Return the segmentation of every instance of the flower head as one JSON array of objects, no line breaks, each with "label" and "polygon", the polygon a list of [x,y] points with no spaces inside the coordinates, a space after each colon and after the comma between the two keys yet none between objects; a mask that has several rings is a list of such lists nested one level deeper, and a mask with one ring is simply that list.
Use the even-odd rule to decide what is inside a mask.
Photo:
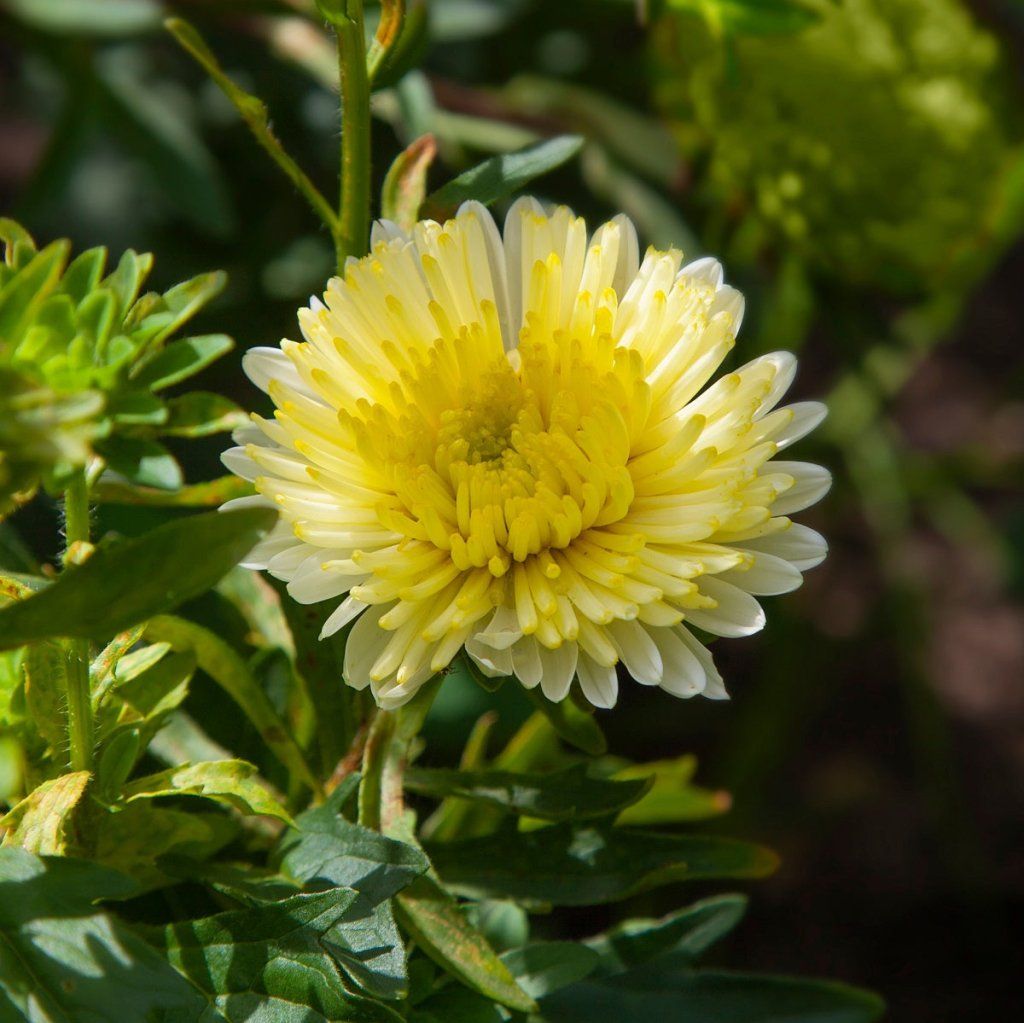
[{"label": "flower head", "polygon": [[706,386],[733,346],[744,303],[711,258],[681,266],[681,253],[648,250],[641,264],[634,226],[619,216],[588,237],[584,221],[562,207],[548,215],[534,199],[513,205],[501,236],[486,208],[469,202],[448,223],[420,222],[409,237],[384,221],[375,227],[371,255],[350,264],[298,318],[305,341],[249,351],[245,371],[277,406],[273,421],[254,417],[223,458],[228,468],[254,482],[259,495],[241,501],[274,504],[282,510],[279,525],[246,561],[283,579],[299,602],[339,601],[323,630],[326,636],[355,620],[346,645],[345,680],[359,689],[369,685],[381,707],[398,707],[464,648],[486,674],[512,675],[556,701],[566,697],[575,678],[596,707],[615,704],[619,661],[634,679],[678,695],[726,696],[710,655],[687,626],[728,637],[759,631],[765,620],[755,596],[791,591],[826,552],[821,536],[787,518],[824,495],[830,476],[817,466],[773,457],[820,422],[825,408],[816,402],[775,408],[793,378],[796,360],[785,352],[762,357]]}]

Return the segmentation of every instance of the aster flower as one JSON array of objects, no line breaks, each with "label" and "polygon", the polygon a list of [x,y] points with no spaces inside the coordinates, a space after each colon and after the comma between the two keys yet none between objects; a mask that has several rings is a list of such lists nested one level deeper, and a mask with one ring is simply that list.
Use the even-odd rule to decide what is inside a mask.
[{"label": "aster flower", "polygon": [[223,458],[229,469],[254,483],[258,494],[229,504],[272,504],[281,510],[279,523],[245,563],[287,581],[290,596],[302,603],[338,602],[322,630],[325,637],[350,624],[343,671],[348,685],[370,689],[381,707],[399,707],[463,649],[487,675],[512,675],[556,702],[566,697],[575,679],[595,707],[616,703],[619,661],[636,681],[682,697],[727,695],[709,652],[690,629],[730,638],[755,633],[766,621],[756,597],[792,591],[827,552],[821,535],[787,518],[821,498],[831,479],[821,467],[774,457],[821,422],[825,407],[812,401],[776,408],[795,374],[795,357],[784,352],[763,356],[707,385],[735,343],[744,303],[712,258],[681,265],[680,252],[649,250],[641,261],[634,226],[620,215],[588,238],[585,222],[563,207],[549,214],[532,198],[512,206],[502,235],[484,206],[467,202],[448,223],[420,222],[409,237],[387,221],[374,226],[371,255],[350,263],[298,317],[304,340],[248,351],[244,370],[277,406],[272,421],[255,416]]}]

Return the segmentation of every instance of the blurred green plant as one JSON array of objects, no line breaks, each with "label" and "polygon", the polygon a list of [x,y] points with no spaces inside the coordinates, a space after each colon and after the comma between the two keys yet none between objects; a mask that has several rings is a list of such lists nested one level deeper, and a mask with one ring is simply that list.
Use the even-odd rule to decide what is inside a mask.
[{"label": "blurred green plant", "polygon": [[[799,5],[701,3],[671,2],[654,33],[658,103],[673,118],[684,150],[707,165],[699,186],[701,200],[718,224],[733,226],[732,253],[756,253],[768,245],[794,252],[819,272],[901,293],[935,290],[988,243],[999,181],[1008,169],[1012,150],[1005,123],[1012,105],[1002,82],[1000,51],[994,36],[978,27],[958,0],[813,0]],[[755,20],[776,8],[803,9],[791,34],[767,34]]]}]

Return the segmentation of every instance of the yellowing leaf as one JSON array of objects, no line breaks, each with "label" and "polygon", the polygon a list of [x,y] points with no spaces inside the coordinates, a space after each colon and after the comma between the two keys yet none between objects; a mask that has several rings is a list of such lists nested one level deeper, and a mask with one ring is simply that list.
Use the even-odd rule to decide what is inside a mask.
[{"label": "yellowing leaf", "polygon": [[0,826],[9,829],[2,840],[4,846],[18,846],[27,851],[41,855],[66,855],[76,842],[73,817],[90,780],[89,771],[78,771],[44,782],[11,810],[0,822]]}]

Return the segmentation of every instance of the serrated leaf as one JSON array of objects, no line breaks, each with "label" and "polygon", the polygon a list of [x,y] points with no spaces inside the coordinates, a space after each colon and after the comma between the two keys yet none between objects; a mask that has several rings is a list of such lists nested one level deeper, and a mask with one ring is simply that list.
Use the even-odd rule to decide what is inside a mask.
[{"label": "serrated leaf", "polygon": [[326,935],[344,918],[358,895],[349,889],[333,888],[324,892],[299,895],[277,902],[168,926],[158,936],[169,961],[186,977],[213,996],[218,1009],[230,1023],[250,1023],[255,1020],[279,1023],[401,1023],[401,1016],[384,1005],[351,991],[325,946]]},{"label": "serrated leaf", "polygon": [[224,760],[183,765],[137,779],[123,788],[122,796],[125,802],[169,796],[190,795],[212,800],[231,807],[245,814],[273,816],[289,824],[292,818],[260,781],[255,765],[239,760]]},{"label": "serrated leaf", "polygon": [[455,891],[470,897],[493,897],[559,905],[586,905],[616,901],[670,882],[724,877],[749,878],[765,877],[777,867],[777,857],[765,848],[743,842],[708,836],[663,834],[608,827],[561,824],[525,833],[507,829],[486,837],[428,846],[427,851],[441,879]]},{"label": "serrated leaf", "polygon": [[[99,546],[84,565],[67,570],[48,589],[0,609],[0,650],[59,635],[101,639],[181,603],[207,590],[254,546],[275,521],[276,513],[260,507],[202,514],[168,523],[140,537]],[[197,551],[197,557],[181,557],[184,551]]]},{"label": "serrated leaf", "polygon": [[703,1023],[872,1023],[885,1011],[882,1001],[871,993],[839,984],[805,979],[715,971],[640,972],[600,981],[587,981],[564,988],[543,1000],[543,1015],[546,1023],[651,1023],[656,1020],[698,1020]]},{"label": "serrated leaf", "polygon": [[347,914],[327,936],[333,954],[345,971],[365,990],[381,998],[403,998],[408,987],[404,949],[388,900],[426,870],[429,862],[420,850],[345,820],[339,809],[349,797],[348,789],[340,788],[321,806],[298,815],[295,828],[280,840],[276,859],[282,871],[308,889],[342,886],[354,889],[360,895]]},{"label": "serrated leaf", "polygon": [[437,798],[454,797],[487,803],[513,813],[545,820],[556,821],[606,816],[634,803],[648,791],[653,783],[652,779],[639,779],[623,782],[609,781],[590,777],[586,765],[581,764],[547,774],[498,771],[462,771],[411,767],[405,774],[405,784],[410,790]]},{"label": "serrated leaf", "polygon": [[3,846],[19,846],[28,852],[44,855],[66,855],[75,848],[77,841],[73,818],[91,778],[89,771],[78,771],[44,782],[15,806],[0,821],[0,828],[8,829],[3,837]]},{"label": "serrated leaf", "polygon": [[533,180],[565,163],[578,153],[584,142],[582,136],[562,135],[527,147],[514,153],[498,155],[457,176],[428,197],[425,204],[429,214],[439,216],[451,211],[467,200],[475,200],[487,205],[514,193]]},{"label": "serrated leaf", "polygon": [[44,860],[18,849],[0,849],[0,948],[6,949],[0,960],[0,1015],[4,1020],[87,1021],[109,1019],[112,1005],[116,1003],[117,1018],[125,1020],[163,1020],[169,1023],[223,1023],[223,1019],[209,1007],[208,1000],[127,926],[108,914],[96,911],[93,900],[130,895],[135,885],[128,879],[90,863],[62,858]]},{"label": "serrated leaf", "polygon": [[213,334],[187,338],[172,342],[151,358],[143,363],[133,377],[133,385],[159,390],[172,386],[194,375],[231,350],[234,346],[233,340],[225,334]]},{"label": "serrated leaf", "polygon": [[660,919],[634,919],[625,921],[607,932],[587,940],[586,945],[597,954],[600,960],[594,973],[599,976],[613,976],[664,956],[671,956],[677,966],[680,959],[687,961],[695,959],[736,926],[746,910],[747,897],[737,894],[730,894],[703,900]]}]

